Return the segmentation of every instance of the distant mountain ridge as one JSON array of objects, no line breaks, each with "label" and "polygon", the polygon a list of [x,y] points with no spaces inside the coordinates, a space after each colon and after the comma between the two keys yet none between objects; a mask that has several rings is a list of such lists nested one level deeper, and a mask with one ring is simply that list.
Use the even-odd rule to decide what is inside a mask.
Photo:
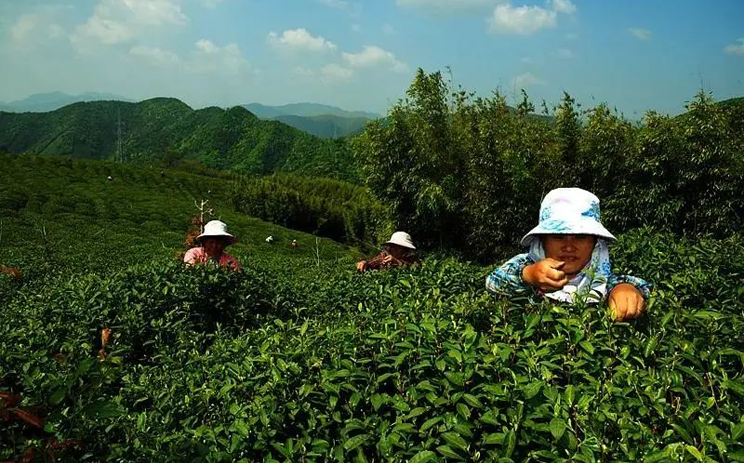
[{"label": "distant mountain ridge", "polygon": [[[253,174],[265,174],[282,171],[355,180],[356,174],[352,158],[344,141],[324,140],[288,126],[278,121],[264,121],[240,106],[227,109],[212,107],[195,110],[179,100],[172,98],[156,98],[134,103],[111,101],[78,102],[47,113],[22,113],[0,112],[0,153],[54,155],[110,160],[122,156],[126,161],[139,162],[193,160],[213,168],[230,169]],[[118,152],[118,132],[121,127],[122,154]]]},{"label": "distant mountain ridge", "polygon": [[356,135],[362,132],[366,126],[366,122],[371,119],[360,117],[343,117],[331,115],[327,115],[311,116],[307,117],[291,115],[283,115],[272,119],[322,138],[329,138],[333,139],[343,137]]},{"label": "distant mountain ridge", "polygon": [[274,106],[265,105],[258,103],[253,103],[241,105],[260,118],[266,119],[289,115],[305,117],[309,117],[329,115],[340,117],[357,118],[376,119],[382,117],[378,114],[364,111],[348,111],[334,106],[316,103],[303,102]]},{"label": "distant mountain ridge", "polygon": [[288,125],[322,138],[338,138],[356,135],[364,130],[368,120],[381,118],[378,114],[362,111],[349,111],[333,106],[315,103],[297,103],[278,106],[269,106],[257,103],[251,103],[243,106],[261,119],[270,120],[278,120]]},{"label": "distant mountain ridge", "polygon": [[132,100],[126,98],[118,95],[107,93],[87,92],[77,95],[72,95],[61,92],[50,92],[31,95],[23,99],[7,103],[0,103],[0,110],[10,112],[46,112],[56,110],[73,103],[79,102],[98,101],[113,100],[118,101],[131,102]]}]

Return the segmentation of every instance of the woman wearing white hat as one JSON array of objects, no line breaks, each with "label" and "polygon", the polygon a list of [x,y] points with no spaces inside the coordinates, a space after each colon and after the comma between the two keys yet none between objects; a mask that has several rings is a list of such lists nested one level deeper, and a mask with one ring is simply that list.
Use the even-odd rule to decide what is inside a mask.
[{"label": "woman wearing white hat", "polygon": [[383,244],[383,252],[371,259],[357,262],[357,270],[360,272],[373,269],[381,269],[396,266],[409,265],[415,262],[415,247],[412,242],[410,235],[406,232],[398,231],[391,236],[390,240]]},{"label": "woman wearing white hat", "polygon": [[489,275],[486,280],[486,288],[494,292],[534,293],[554,300],[572,303],[577,302],[577,296],[584,296],[587,301],[596,303],[606,298],[618,321],[640,317],[653,286],[639,278],[627,275],[613,275],[611,271],[608,244],[617,240],[600,222],[599,200],[593,193],[577,188],[559,188],[549,192],[541,203],[539,224],[522,238],[521,244],[529,248],[529,252],[515,256]]},{"label": "woman wearing white hat", "polygon": [[218,220],[214,220],[209,222],[205,225],[203,233],[199,235],[196,239],[200,246],[190,249],[184,256],[184,262],[190,265],[198,263],[210,263],[216,266],[232,268],[234,270],[240,270],[240,266],[237,260],[232,256],[224,252],[225,247],[235,243],[235,237],[227,232],[227,224]]}]

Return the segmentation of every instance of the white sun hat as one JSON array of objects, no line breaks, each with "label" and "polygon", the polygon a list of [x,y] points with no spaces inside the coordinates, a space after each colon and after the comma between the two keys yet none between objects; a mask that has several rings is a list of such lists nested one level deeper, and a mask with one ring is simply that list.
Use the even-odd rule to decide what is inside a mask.
[{"label": "white sun hat", "polygon": [[203,233],[197,237],[197,241],[201,241],[202,238],[211,237],[217,237],[222,238],[226,240],[227,244],[234,244],[235,240],[235,237],[227,232],[227,226],[224,222],[217,220],[213,220],[205,224]]},{"label": "white sun hat", "polygon": [[393,244],[401,246],[407,248],[412,249],[416,249],[412,242],[410,235],[407,233],[402,231],[398,231],[393,233],[389,241],[383,243],[384,245]]},{"label": "white sun hat", "polygon": [[522,238],[521,245],[528,246],[541,235],[550,234],[581,234],[592,235],[612,241],[617,239],[600,223],[600,201],[595,195],[588,191],[578,188],[558,188],[549,192],[542,201],[540,209],[539,224]]}]

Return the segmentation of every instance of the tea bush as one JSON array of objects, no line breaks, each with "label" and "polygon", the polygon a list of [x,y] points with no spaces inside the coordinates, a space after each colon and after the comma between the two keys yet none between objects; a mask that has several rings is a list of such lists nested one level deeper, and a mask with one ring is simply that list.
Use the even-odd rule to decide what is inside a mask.
[{"label": "tea bush", "polygon": [[[0,157],[0,177],[14,180],[0,185],[0,261],[24,271],[21,279],[0,275],[0,461],[189,461],[193,462],[312,461],[474,462],[551,461],[744,462],[744,238],[740,234],[688,236],[643,227],[621,234],[612,251],[615,270],[645,277],[656,286],[645,317],[631,323],[612,323],[604,306],[566,306],[546,301],[491,296],[484,291],[484,278],[492,269],[433,254],[411,268],[361,274],[352,271],[357,253],[335,243],[252,219],[232,210],[232,180],[169,169],[164,177],[146,168],[60,159]],[[194,211],[193,200],[206,197],[240,239],[231,249],[245,269],[236,273],[203,266],[186,268],[175,259]],[[269,233],[277,239],[275,246],[263,242]],[[503,152],[515,155],[519,141]],[[286,246],[295,237],[300,248]]]},{"label": "tea bush", "polygon": [[255,179],[246,179],[238,183],[233,194],[233,204],[236,210],[258,218],[290,228],[307,232],[366,248],[378,243],[383,235],[391,233],[391,227],[384,208],[366,189],[343,181],[330,179],[313,179],[283,174]]},{"label": "tea bush", "polygon": [[[42,431],[18,419],[2,428],[3,458],[17,458],[23,450],[34,446],[39,454],[53,442],[80,442],[56,454],[66,461],[568,461],[744,461],[744,342],[740,335],[744,329],[744,256],[741,237],[684,241],[646,229],[622,236],[614,251],[616,268],[632,268],[658,286],[646,317],[634,323],[611,323],[604,307],[569,307],[546,302],[493,297],[482,290],[486,269],[432,256],[413,268],[354,275],[351,260],[325,261],[316,269],[300,258],[275,260],[255,255],[240,274],[205,267],[187,268],[162,260],[128,267],[103,276],[60,278],[35,289],[18,288],[1,308],[4,323],[0,328],[0,389],[23,396],[21,405],[46,419]],[[113,330],[113,340],[100,357],[100,329]]]}]

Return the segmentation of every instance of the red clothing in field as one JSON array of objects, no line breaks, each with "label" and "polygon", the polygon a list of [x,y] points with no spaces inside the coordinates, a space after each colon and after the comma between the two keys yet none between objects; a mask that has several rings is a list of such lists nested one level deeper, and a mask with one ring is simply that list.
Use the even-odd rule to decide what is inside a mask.
[{"label": "red clothing in field", "polygon": [[364,270],[368,270],[388,268],[394,267],[402,265],[409,265],[415,263],[415,257],[411,256],[402,258],[401,260],[393,259],[388,263],[383,262],[384,258],[390,254],[384,251],[379,254],[373,258],[365,261]]},{"label": "red clothing in field", "polygon": [[[191,249],[185,254],[183,259],[185,263],[189,264],[202,263],[208,263],[212,262],[216,265],[217,264],[216,260],[210,259],[202,247],[196,247]],[[237,260],[232,256],[223,252],[219,260],[219,266],[232,268],[234,270],[240,270],[240,266]]]}]

